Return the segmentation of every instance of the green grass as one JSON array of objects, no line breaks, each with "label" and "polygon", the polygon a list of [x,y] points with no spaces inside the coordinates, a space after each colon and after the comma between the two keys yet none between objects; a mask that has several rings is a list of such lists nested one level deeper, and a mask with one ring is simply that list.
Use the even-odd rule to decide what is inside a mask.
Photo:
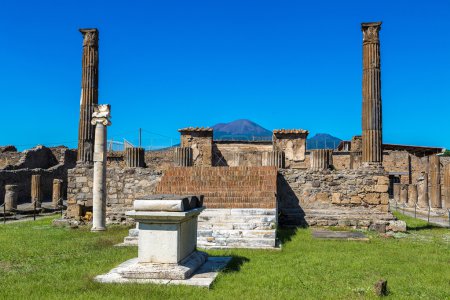
[{"label": "green grass", "polygon": [[[24,222],[0,226],[0,299],[183,299],[187,298],[204,299],[374,299],[373,284],[381,278],[387,279],[390,292],[389,299],[450,299],[450,263],[449,231],[445,229],[425,228],[415,225],[416,231],[403,239],[384,238],[371,233],[369,242],[322,240],[311,239],[311,229],[300,229],[296,232],[288,230],[279,231],[284,243],[282,251],[260,250],[224,250],[208,251],[213,255],[233,256],[233,262],[226,271],[221,273],[210,290],[195,287],[146,285],[106,285],[93,282],[92,278],[96,275],[107,272],[118,264],[137,255],[137,248],[114,247],[127,233],[127,229],[122,227],[111,227],[105,233],[92,233],[83,229],[53,228],[50,217],[36,221]],[[429,237],[425,241],[408,236],[425,235]]]}]

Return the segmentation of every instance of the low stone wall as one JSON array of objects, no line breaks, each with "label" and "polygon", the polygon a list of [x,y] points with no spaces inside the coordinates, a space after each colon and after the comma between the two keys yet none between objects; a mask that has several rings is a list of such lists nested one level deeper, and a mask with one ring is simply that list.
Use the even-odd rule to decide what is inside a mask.
[{"label": "low stone wall", "polygon": [[[160,179],[162,173],[146,168],[108,168],[106,175],[107,221],[111,223],[126,221],[125,212],[131,209],[133,201],[144,195],[154,194],[156,186]],[[83,209],[91,210],[92,204],[93,167],[88,165],[78,165],[74,168],[69,170],[68,175],[68,185],[67,194],[68,204],[67,217],[78,217],[84,213]]]},{"label": "low stone wall", "polygon": [[280,224],[289,226],[302,225],[323,225],[328,226],[341,225],[361,227],[368,227],[379,220],[388,220],[393,218],[388,212],[389,205],[388,184],[390,179],[382,172],[371,170],[351,170],[329,171],[291,170],[281,170],[278,179],[279,219]]}]

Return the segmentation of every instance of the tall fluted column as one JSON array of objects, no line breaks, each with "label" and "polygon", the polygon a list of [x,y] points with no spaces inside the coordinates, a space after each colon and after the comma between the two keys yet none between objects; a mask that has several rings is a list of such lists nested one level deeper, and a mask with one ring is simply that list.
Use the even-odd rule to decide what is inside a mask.
[{"label": "tall fluted column", "polygon": [[110,118],[110,105],[99,105],[94,108],[93,116],[91,124],[95,126],[95,142],[93,159],[94,157],[93,192],[93,222],[92,231],[101,231],[106,230],[106,162],[107,154],[106,150],[107,132],[107,126],[111,125]]},{"label": "tall fluted column", "polygon": [[432,208],[441,208],[442,206],[441,190],[440,169],[440,160],[439,156],[434,155],[430,157],[430,204]]},{"label": "tall fluted column", "polygon": [[418,180],[418,206],[422,208],[428,208],[429,204],[428,187],[428,173],[424,172],[422,175]]},{"label": "tall fluted column", "polygon": [[381,28],[381,22],[374,22],[372,23],[362,23],[363,41],[363,72],[362,89],[363,99],[362,122],[362,159],[363,165],[382,164],[382,113],[381,90],[380,55],[380,49],[379,32]]},{"label": "tall fluted column", "polygon": [[41,175],[32,175],[31,180],[31,201],[34,202],[35,200],[36,204],[36,207],[39,208],[41,207],[42,199],[41,179]]},{"label": "tall fluted column", "polygon": [[97,29],[79,29],[83,36],[82,72],[82,73],[80,108],[79,131],[78,138],[78,153],[77,160],[80,162],[87,162],[89,163],[93,161],[94,143],[94,127],[91,123],[93,107],[98,104],[98,64],[99,60],[98,55],[98,38],[99,34]]}]

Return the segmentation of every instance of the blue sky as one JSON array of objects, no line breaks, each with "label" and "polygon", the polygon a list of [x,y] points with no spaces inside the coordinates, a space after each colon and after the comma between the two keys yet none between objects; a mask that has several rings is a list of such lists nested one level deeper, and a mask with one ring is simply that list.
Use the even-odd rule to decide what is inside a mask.
[{"label": "blue sky", "polygon": [[267,128],[302,128],[310,130],[311,134],[326,132],[346,140],[361,132],[361,105],[362,45],[361,22],[382,21],[381,46],[384,142],[393,143],[450,147],[450,1],[147,1],[2,1],[0,13],[0,29],[2,37],[0,79],[1,98],[0,145],[14,144],[23,149],[39,144],[76,146],[80,95],[82,38],[78,28],[97,27],[100,31],[100,67],[99,102],[112,104],[112,125],[109,130],[109,137],[137,142],[139,126],[144,128],[143,141],[145,146],[178,142],[179,135],[176,129],[187,126],[208,126],[243,118],[250,119]]}]

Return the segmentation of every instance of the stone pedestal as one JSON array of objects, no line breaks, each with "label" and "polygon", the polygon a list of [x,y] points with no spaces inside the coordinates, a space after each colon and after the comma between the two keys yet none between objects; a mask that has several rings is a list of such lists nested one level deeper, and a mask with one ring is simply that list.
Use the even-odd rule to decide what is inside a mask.
[{"label": "stone pedestal", "polygon": [[106,150],[107,130],[107,126],[111,125],[110,118],[110,105],[99,105],[94,109],[93,118],[91,122],[95,127],[94,165],[93,186],[93,218],[92,231],[101,231],[106,230],[106,158],[107,154]]},{"label": "stone pedestal", "polygon": [[33,202],[37,203],[36,204],[36,208],[40,208],[41,207],[42,199],[41,179],[41,175],[32,175],[31,180],[31,200],[33,205],[34,205]]},{"label": "stone pedestal", "polygon": [[417,185],[414,184],[410,184],[408,187],[408,206],[413,207],[416,205],[417,205],[418,198],[418,194]]},{"label": "stone pedestal", "polygon": [[60,200],[62,199],[62,194],[61,196],[62,190],[62,182],[64,182],[60,179],[55,179],[53,180],[52,199],[52,205],[54,208],[58,208],[60,204]]},{"label": "stone pedestal", "polygon": [[[138,258],[125,262],[108,274],[97,276],[96,280],[102,282],[116,282],[120,283],[133,282],[156,282],[150,280],[160,280],[155,283],[166,283],[189,284],[193,274],[207,262],[208,254],[196,250],[197,242],[197,222],[198,216],[204,208],[195,206],[202,203],[194,201],[190,202],[186,197],[175,197],[171,199],[166,199],[148,200],[135,200],[134,205],[134,210],[126,212],[127,216],[132,218],[139,222],[138,253]],[[209,286],[216,276],[197,285]]]},{"label": "stone pedestal", "polygon": [[5,196],[4,200],[5,208],[6,211],[10,211],[16,209],[17,209],[18,188],[18,186],[16,185],[5,185]]}]

